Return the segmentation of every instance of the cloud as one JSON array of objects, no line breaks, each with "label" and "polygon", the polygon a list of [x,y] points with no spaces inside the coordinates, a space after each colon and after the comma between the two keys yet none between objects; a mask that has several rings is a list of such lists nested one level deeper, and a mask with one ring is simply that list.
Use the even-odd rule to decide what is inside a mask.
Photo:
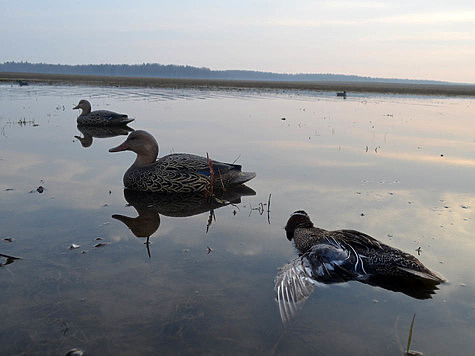
[{"label": "cloud", "polygon": [[311,20],[286,18],[278,19],[270,19],[264,24],[277,26],[298,27],[342,26],[350,26],[372,24],[426,24],[424,25],[433,24],[475,23],[475,11],[459,11],[457,12],[412,13],[389,16],[374,17],[354,19],[348,19],[338,20],[340,19]]}]

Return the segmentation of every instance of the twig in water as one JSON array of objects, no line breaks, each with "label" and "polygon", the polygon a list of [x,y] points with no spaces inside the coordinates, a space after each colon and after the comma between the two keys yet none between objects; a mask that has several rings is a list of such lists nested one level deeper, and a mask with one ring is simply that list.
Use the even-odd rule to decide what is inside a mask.
[{"label": "twig in water", "polygon": [[232,163],[233,165],[240,157],[240,153],[237,157]]},{"label": "twig in water", "polygon": [[211,207],[210,212],[207,223],[206,229],[206,233],[208,233],[209,229],[210,225],[211,226],[213,219],[213,217],[216,222],[216,218],[214,212],[214,208],[213,210]]},{"label": "twig in water", "polygon": [[267,218],[269,225],[270,223],[270,213],[271,197],[271,192],[269,195],[267,206]]},{"label": "twig in water", "polygon": [[214,173],[213,166],[212,162],[209,157],[208,152],[206,153],[207,161],[209,166],[210,172],[210,187],[208,192],[206,193],[206,190],[205,193],[209,196],[207,197],[213,197],[214,195]]}]

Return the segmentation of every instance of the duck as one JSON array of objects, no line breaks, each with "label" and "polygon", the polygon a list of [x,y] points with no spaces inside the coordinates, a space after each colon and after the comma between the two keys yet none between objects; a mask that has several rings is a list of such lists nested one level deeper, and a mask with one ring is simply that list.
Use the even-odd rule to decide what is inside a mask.
[{"label": "duck", "polygon": [[91,105],[89,101],[83,99],[72,109],[82,109],[81,114],[77,117],[77,125],[98,126],[114,126],[125,125],[135,120],[134,119],[128,118],[128,114],[122,114],[106,110],[101,110],[91,111]]},{"label": "duck", "polygon": [[389,246],[366,234],[355,230],[339,230],[331,231],[315,227],[308,214],[303,210],[296,210],[289,218],[285,227],[287,240],[294,242],[295,247],[299,253],[299,257],[281,268],[275,280],[276,299],[279,303],[282,320],[287,322],[298,308],[311,294],[315,286],[352,281],[356,281],[396,292],[400,292],[416,299],[430,299],[437,289],[437,285],[447,281],[444,277],[426,267],[415,257],[399,249]]},{"label": "duck", "polygon": [[[132,190],[167,193],[179,193],[210,192],[210,188],[219,191],[225,190],[229,187],[238,186],[256,177],[256,172],[243,172],[241,165],[220,162],[196,155],[185,153],[175,153],[157,159],[159,151],[158,144],[153,135],[143,130],[137,130],[129,134],[128,138],[119,146],[109,149],[109,152],[132,151],[137,154],[135,161],[125,173],[123,179],[124,186]],[[210,185],[213,176],[214,184]]]}]

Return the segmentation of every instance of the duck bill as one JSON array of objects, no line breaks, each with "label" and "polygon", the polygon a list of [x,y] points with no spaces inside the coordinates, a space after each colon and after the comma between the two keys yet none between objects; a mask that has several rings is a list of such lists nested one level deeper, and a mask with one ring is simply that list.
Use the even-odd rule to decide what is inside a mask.
[{"label": "duck bill", "polygon": [[117,152],[124,151],[128,149],[127,144],[126,146],[125,142],[116,147],[109,149],[109,152]]},{"label": "duck bill", "polygon": [[78,109],[79,109],[79,105],[75,105],[77,106],[73,107],[73,110]]}]

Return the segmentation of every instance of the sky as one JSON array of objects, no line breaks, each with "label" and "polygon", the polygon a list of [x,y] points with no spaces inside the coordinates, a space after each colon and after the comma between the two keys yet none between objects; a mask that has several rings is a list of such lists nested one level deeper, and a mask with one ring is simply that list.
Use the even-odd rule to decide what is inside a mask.
[{"label": "sky", "polygon": [[219,70],[233,69],[267,71],[282,73],[325,73],[359,75],[375,77],[440,80],[465,83],[475,83],[475,5],[473,1],[408,0],[374,1],[242,0],[238,1],[212,0],[181,1],[141,0],[72,1],[62,0],[0,0],[0,61],[22,61],[61,64],[132,64],[151,63],[189,65]]}]

